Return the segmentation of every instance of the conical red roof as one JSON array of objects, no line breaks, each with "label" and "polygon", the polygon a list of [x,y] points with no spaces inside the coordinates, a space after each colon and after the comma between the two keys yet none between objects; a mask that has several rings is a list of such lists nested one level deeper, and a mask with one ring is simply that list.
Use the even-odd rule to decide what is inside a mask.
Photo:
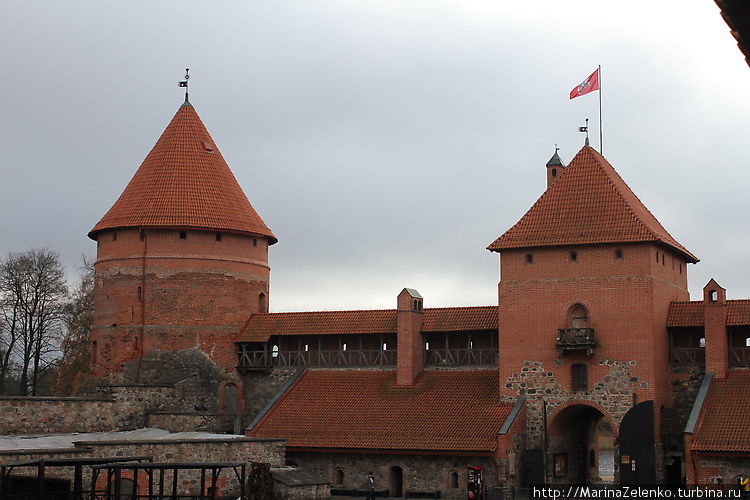
[{"label": "conical red roof", "polygon": [[131,227],[168,227],[191,228],[247,233],[267,237],[273,245],[277,240],[251,205],[192,105],[186,101],[180,108],[116,202],[88,235],[94,240],[97,232],[107,229]]},{"label": "conical red roof", "polygon": [[518,222],[487,248],[492,251],[501,251],[505,249],[590,244],[654,242],[670,247],[686,258],[688,262],[696,263],[698,259],[674,239],[643,204],[606,160],[590,146],[584,146],[567,167],[559,175],[555,183],[550,186]]}]

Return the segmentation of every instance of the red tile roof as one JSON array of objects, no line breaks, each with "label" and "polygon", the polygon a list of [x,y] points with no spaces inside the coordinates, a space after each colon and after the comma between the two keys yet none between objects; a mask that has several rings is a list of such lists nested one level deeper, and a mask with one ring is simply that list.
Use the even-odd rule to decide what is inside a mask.
[{"label": "red tile roof", "polygon": [[693,451],[722,452],[739,452],[746,453],[750,452],[750,371],[742,370],[730,370],[726,379],[713,380],[702,413],[702,418],[694,437],[693,446]]},{"label": "red tile roof", "polygon": [[[679,327],[700,326],[704,326],[703,307],[703,301],[691,301],[689,302],[672,302],[669,310],[667,322],[667,327]],[[738,300],[727,300],[727,326],[750,325],[750,299],[742,299]]]},{"label": "red tile roof", "polygon": [[88,237],[95,238],[97,232],[107,229],[126,227],[173,227],[218,230],[246,233],[267,237],[274,244],[277,240],[251,205],[192,105],[186,101],[180,108],[116,202],[90,232]]},{"label": "red tile roof", "polygon": [[433,451],[490,453],[496,448],[498,432],[513,406],[500,403],[497,370],[454,371],[424,371],[413,388],[395,387],[395,371],[321,371],[308,369],[288,390],[254,428],[248,431],[249,436],[282,438],[287,440],[287,449],[304,448]]},{"label": "red tile roof", "polygon": [[690,262],[698,262],[697,258],[670,236],[665,229],[631,190],[605,158],[589,146],[584,146],[567,167],[561,171],[555,183],[550,186],[519,221],[488,247],[492,252],[506,249],[568,245],[640,242],[656,242],[674,249]]},{"label": "red tile roof", "polygon": [[[338,334],[383,334],[396,332],[396,309],[377,310],[323,311],[253,314],[240,337],[240,342],[264,342],[272,335],[315,335]],[[422,328],[422,332],[474,331],[479,330],[498,330],[498,315],[496,306],[475,306],[471,307],[425,308]]]}]

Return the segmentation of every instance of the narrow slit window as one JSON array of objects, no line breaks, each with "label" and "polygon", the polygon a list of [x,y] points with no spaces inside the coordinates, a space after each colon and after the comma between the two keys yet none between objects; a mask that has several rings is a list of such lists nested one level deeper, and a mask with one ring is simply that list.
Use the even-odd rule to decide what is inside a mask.
[{"label": "narrow slit window", "polygon": [[570,261],[573,262],[577,262],[577,251],[571,251],[570,254]]},{"label": "narrow slit window", "polygon": [[222,240],[222,234],[220,233],[216,233],[215,238],[217,242],[223,241]]},{"label": "narrow slit window", "polygon": [[575,364],[571,367],[572,381],[572,386],[573,392],[585,392],[588,390],[587,371],[587,366],[583,364]]},{"label": "narrow slit window", "polygon": [[186,233],[185,231],[181,231],[180,233],[179,231],[179,238],[182,239],[186,239]]},{"label": "narrow slit window", "polygon": [[623,259],[623,250],[621,249],[616,249],[615,252],[615,258],[619,260]]},{"label": "narrow slit window", "polygon": [[526,256],[526,262],[530,264],[533,263],[534,259],[534,257],[532,253],[527,253]]}]

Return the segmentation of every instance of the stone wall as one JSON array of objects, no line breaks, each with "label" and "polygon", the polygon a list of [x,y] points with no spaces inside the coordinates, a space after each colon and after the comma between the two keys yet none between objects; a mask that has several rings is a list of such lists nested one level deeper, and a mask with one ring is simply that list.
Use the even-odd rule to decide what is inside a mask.
[{"label": "stone wall", "polygon": [[[373,471],[376,490],[391,489],[391,467],[398,467],[402,468],[403,491],[441,491],[440,498],[455,499],[465,499],[467,495],[467,466],[482,466],[485,485],[489,488],[497,486],[497,466],[494,460],[488,457],[468,457],[382,454],[314,453],[301,453],[289,451],[287,455],[287,461],[295,462],[299,467],[319,474],[330,481],[332,489],[366,489],[368,473]],[[454,472],[457,476],[458,488],[451,487],[451,476]],[[343,482],[337,483],[337,470],[343,471]]]},{"label": "stone wall", "polygon": [[296,369],[275,369],[270,372],[260,372],[250,373],[243,375],[244,396],[245,406],[245,425],[249,424],[277,393],[281,388],[291,377],[295,373]]},{"label": "stone wall", "polygon": [[699,453],[694,453],[693,456],[697,475],[696,473],[695,484],[716,484],[719,480],[726,485],[737,485],[736,479],[738,475],[746,476],[750,476],[750,458],[746,457],[723,456],[703,456]]},{"label": "stone wall", "polygon": [[170,413],[162,412],[151,412],[146,415],[146,427],[163,429],[172,432],[197,431],[205,431],[209,432],[214,431],[217,427],[217,415],[213,414]]},{"label": "stone wall", "polygon": [[[137,429],[147,426],[147,413],[151,412],[194,413],[195,404],[185,397],[186,392],[178,386],[149,386],[127,385],[100,387],[98,393],[98,397],[76,398],[46,397],[0,397],[0,428],[3,434],[32,434],[55,433],[88,432]],[[181,419],[184,425],[181,431],[196,430],[188,426],[191,421],[196,424],[205,425],[206,419],[197,417],[191,420],[186,418]]]}]

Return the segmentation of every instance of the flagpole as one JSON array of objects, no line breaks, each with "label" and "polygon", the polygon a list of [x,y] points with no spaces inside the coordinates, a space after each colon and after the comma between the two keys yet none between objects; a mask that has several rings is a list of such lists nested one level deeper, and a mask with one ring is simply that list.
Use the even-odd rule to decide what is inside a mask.
[{"label": "flagpole", "polygon": [[599,91],[599,113],[600,121],[599,119],[600,137],[600,154],[603,155],[602,129],[602,87],[601,68],[601,64],[598,67]]}]

